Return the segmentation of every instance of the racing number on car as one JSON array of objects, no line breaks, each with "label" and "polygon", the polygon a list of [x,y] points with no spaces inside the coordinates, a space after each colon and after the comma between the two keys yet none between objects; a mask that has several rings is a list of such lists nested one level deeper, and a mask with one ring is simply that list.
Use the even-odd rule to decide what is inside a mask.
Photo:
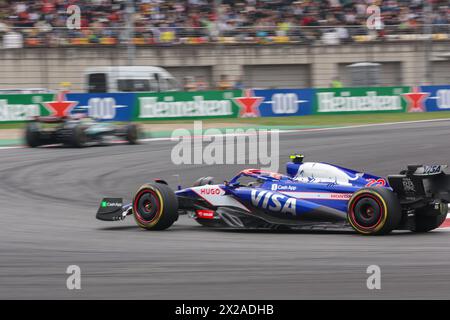
[{"label": "racing number on car", "polygon": [[382,186],[382,187],[386,186],[386,180],[382,178],[378,179],[368,179],[368,184],[367,182],[366,187]]}]

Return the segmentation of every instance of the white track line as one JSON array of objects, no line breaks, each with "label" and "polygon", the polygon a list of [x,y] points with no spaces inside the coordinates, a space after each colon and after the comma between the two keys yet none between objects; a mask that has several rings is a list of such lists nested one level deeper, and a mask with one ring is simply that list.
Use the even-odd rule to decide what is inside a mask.
[{"label": "white track line", "polygon": [[[399,122],[379,123],[375,124],[355,125],[338,127],[320,128],[299,129],[295,129],[279,130],[280,134],[290,133],[313,132],[327,131],[348,129],[359,128],[371,127],[378,126],[384,126],[404,124],[427,123],[429,122],[450,121],[450,118],[444,118],[442,119],[431,119],[425,120],[405,121]],[[174,138],[170,137],[163,138],[151,138],[141,139],[140,141],[146,142],[151,141],[177,141],[179,137]],[[219,135],[207,135],[210,136],[244,136],[255,135],[248,133],[227,133]],[[189,136],[195,139],[203,138],[205,135],[199,135],[195,136]],[[250,130],[253,127],[249,127]],[[232,130],[232,128],[228,128]]]},{"label": "white track line", "polygon": [[366,124],[360,125],[342,126],[338,127],[320,128],[299,129],[285,130],[281,131],[284,132],[301,132],[322,131],[326,131],[339,130],[346,129],[361,128],[377,126],[387,126],[391,125],[408,124],[422,123],[435,122],[439,122],[446,121],[450,122],[450,118],[442,118],[440,119],[434,119],[420,120],[408,121],[392,122],[382,123]]},{"label": "white track line", "polygon": [[6,146],[4,147],[0,147],[0,150],[4,150],[15,149],[25,148],[25,146]]}]

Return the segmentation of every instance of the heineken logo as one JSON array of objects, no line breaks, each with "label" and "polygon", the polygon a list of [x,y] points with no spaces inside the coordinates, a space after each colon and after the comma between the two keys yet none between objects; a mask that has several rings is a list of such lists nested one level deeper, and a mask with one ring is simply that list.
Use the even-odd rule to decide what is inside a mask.
[{"label": "heineken logo", "polygon": [[140,105],[140,109],[139,118],[187,117],[208,116],[225,116],[233,114],[232,107],[232,102],[229,100],[205,100],[203,96],[194,96],[192,101],[174,101],[173,97],[169,96],[166,96],[163,101],[158,101],[158,97],[139,97]]},{"label": "heineken logo", "polygon": [[364,111],[387,111],[402,110],[401,97],[397,95],[377,95],[377,91],[367,91],[365,96],[351,96],[351,93],[343,91],[340,96],[336,96],[335,92],[317,92],[318,106],[318,112],[341,112]]},{"label": "heineken logo", "polygon": [[28,120],[33,117],[40,115],[40,106],[37,104],[9,104],[6,99],[0,99],[0,121],[23,121]]}]

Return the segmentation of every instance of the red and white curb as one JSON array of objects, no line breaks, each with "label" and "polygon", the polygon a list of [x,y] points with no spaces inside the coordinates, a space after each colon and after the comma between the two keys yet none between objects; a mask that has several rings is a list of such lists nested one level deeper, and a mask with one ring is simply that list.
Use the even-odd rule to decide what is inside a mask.
[{"label": "red and white curb", "polygon": [[450,231],[450,212],[447,216],[446,220],[444,222],[439,228],[440,229],[445,229],[446,231]]}]

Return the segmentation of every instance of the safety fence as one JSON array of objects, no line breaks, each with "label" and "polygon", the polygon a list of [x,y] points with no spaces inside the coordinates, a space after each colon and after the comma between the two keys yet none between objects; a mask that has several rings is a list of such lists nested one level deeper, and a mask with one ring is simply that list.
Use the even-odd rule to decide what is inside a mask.
[{"label": "safety fence", "polygon": [[[450,84],[450,25],[433,26],[433,34],[425,34],[422,28],[405,28],[386,26],[383,32],[359,27],[314,27],[291,28],[259,27],[235,30],[229,35],[225,32],[219,37],[204,38],[191,36],[186,30],[175,30],[171,37],[161,31],[156,38],[138,34],[132,39],[110,38],[105,34],[97,34],[108,30],[81,30],[93,34],[81,37],[78,30],[53,30],[43,34],[19,29],[0,34],[0,94],[6,90],[33,90],[50,91],[59,89],[62,82],[70,84],[70,91],[88,92],[87,74],[100,67],[127,67],[156,66],[165,68],[177,81],[181,89],[210,90],[224,88],[219,85],[224,76],[233,88],[259,88],[263,89],[325,87],[330,86],[333,80],[338,79],[345,87],[362,86],[401,86]],[[371,72],[360,72],[367,69]]]},{"label": "safety fence", "polygon": [[56,94],[8,94],[0,95],[0,123],[26,121],[37,116],[41,116],[84,113],[90,117],[105,121],[189,120],[215,118],[262,117],[278,117],[320,114],[353,114],[357,113],[450,111],[450,85],[411,87],[407,86],[383,87],[333,88],[303,89],[239,90],[153,93],[106,93],[98,94],[78,93]]},{"label": "safety fence", "polygon": [[157,46],[218,44],[225,45],[248,44],[318,44],[361,43],[379,41],[422,41],[430,38],[435,41],[441,41],[450,40],[450,24],[434,24],[429,26],[404,24],[400,25],[388,25],[376,30],[371,30],[365,25],[354,25],[299,26],[288,23],[281,23],[274,26],[258,25],[250,27],[235,27],[231,26],[224,29],[217,28],[217,25],[213,24],[209,27],[137,27],[132,30],[122,27],[108,27],[73,29],[69,29],[65,27],[52,27],[46,25],[42,27],[17,27],[0,29],[0,48],[6,49],[28,47],[32,48],[43,47],[49,47],[118,46],[132,44],[138,46]]}]

